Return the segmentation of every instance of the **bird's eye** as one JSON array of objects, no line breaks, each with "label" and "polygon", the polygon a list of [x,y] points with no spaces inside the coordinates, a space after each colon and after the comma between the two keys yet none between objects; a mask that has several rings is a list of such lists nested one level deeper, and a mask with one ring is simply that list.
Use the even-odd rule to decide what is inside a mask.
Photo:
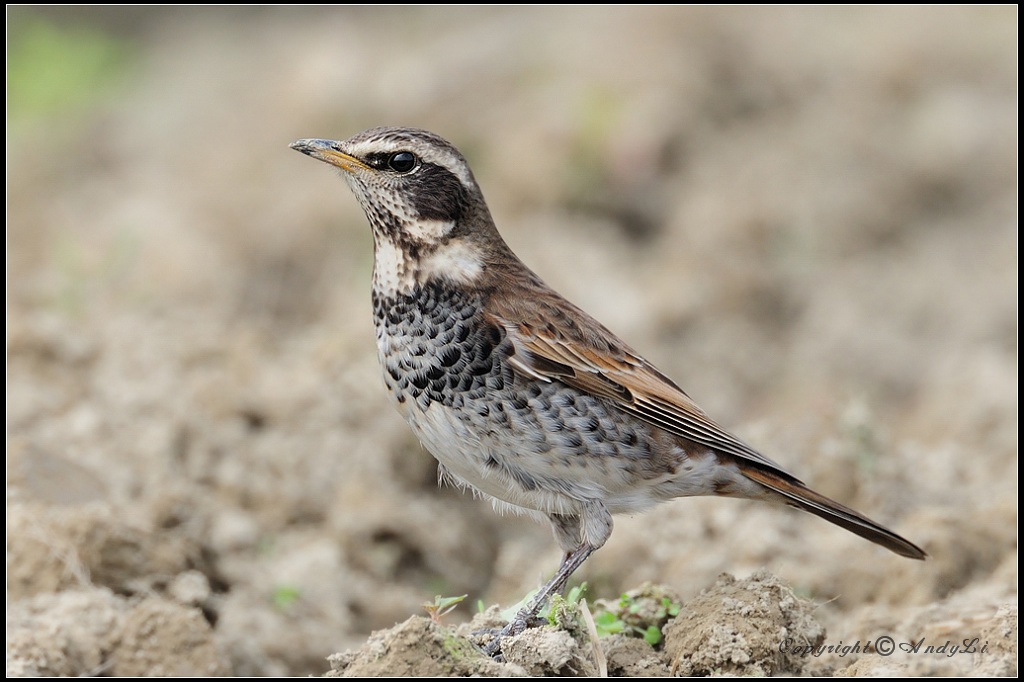
[{"label": "bird's eye", "polygon": [[409,152],[399,152],[391,155],[388,159],[387,167],[396,172],[403,173],[411,171],[417,165],[417,159],[415,155]]}]

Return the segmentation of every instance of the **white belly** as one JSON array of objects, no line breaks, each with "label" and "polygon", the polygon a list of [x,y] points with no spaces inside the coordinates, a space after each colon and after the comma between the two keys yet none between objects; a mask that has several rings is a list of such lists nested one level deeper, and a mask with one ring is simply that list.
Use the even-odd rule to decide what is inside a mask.
[{"label": "white belly", "polygon": [[412,407],[418,413],[411,420],[408,409],[400,409],[420,441],[442,465],[444,472],[458,484],[491,499],[497,509],[519,513],[548,513],[569,514],[577,512],[581,501],[597,490],[552,490],[541,476],[535,477],[537,486],[526,486],[493,462],[501,463],[511,457],[530,469],[541,470],[547,465],[540,459],[546,456],[522,450],[511,431],[487,433],[458,417],[453,409],[434,402],[425,412]]}]

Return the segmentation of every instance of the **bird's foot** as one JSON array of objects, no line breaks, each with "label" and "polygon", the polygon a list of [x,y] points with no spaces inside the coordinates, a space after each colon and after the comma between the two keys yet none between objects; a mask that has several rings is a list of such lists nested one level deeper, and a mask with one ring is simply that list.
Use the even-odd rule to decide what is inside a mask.
[{"label": "bird's foot", "polygon": [[483,649],[484,653],[496,659],[500,657],[500,649],[502,640],[506,637],[514,636],[523,633],[528,627],[545,624],[546,620],[537,618],[553,594],[561,594],[570,576],[586,559],[596,548],[585,544],[566,556],[557,572],[515,616]]},{"label": "bird's foot", "polygon": [[498,631],[492,630],[480,631],[480,634],[493,634],[491,641],[483,648],[483,652],[490,657],[497,659],[501,659],[501,644],[504,638],[518,636],[530,627],[536,627],[544,624],[548,621],[537,617],[537,613],[542,605],[538,605],[535,609],[532,605],[519,611],[509,622],[505,627]]}]

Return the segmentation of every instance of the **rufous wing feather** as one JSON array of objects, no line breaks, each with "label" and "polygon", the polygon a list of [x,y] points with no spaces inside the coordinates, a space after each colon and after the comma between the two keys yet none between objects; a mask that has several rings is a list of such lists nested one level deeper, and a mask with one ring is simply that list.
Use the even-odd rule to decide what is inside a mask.
[{"label": "rufous wing feather", "polygon": [[[516,352],[508,359],[516,370],[536,380],[562,382],[579,390],[610,400],[625,412],[675,435],[732,457],[744,475],[779,495],[789,504],[820,517],[904,557],[923,560],[927,555],[921,548],[855,511],[811,490],[777,464],[717,425],[670,379],[583,311],[562,300],[545,300],[554,294],[539,288],[536,296],[506,302],[492,301],[491,322],[504,328]],[[545,324],[544,315],[557,310],[558,324]]]}]

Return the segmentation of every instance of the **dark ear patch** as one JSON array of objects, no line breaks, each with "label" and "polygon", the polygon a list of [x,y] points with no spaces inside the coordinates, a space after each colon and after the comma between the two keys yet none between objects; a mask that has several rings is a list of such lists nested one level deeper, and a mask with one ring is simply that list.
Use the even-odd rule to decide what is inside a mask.
[{"label": "dark ear patch", "polygon": [[459,178],[443,167],[428,163],[423,163],[418,173],[412,174],[409,179],[416,184],[413,200],[415,208],[420,217],[433,220],[458,221],[464,213],[468,202],[467,193]]}]

